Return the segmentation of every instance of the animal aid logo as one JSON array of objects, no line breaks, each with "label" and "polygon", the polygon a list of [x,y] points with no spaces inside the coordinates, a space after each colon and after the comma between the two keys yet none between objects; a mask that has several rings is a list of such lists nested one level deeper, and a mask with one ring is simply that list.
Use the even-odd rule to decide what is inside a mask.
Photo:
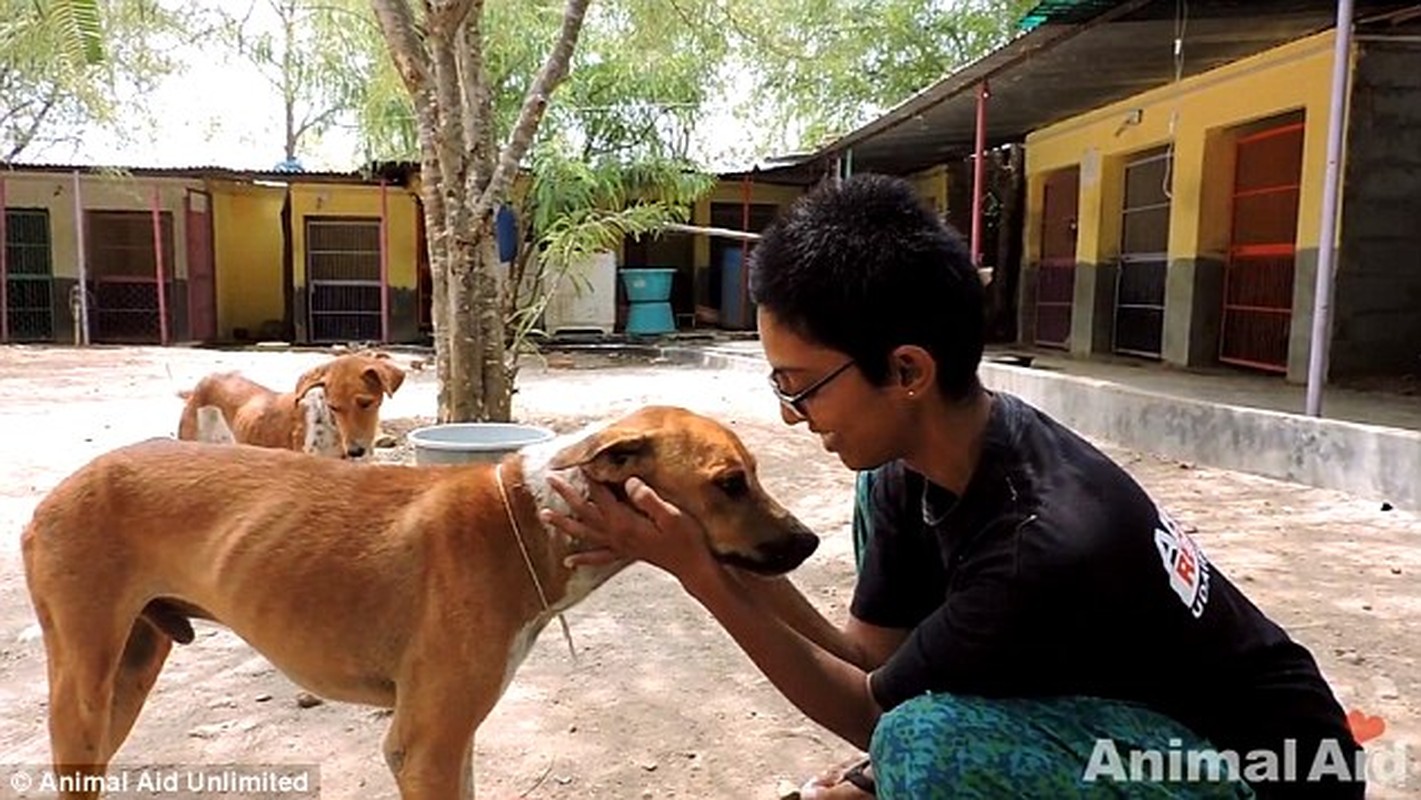
[{"label": "animal aid logo", "polygon": [[1157,508],[1158,524],[1154,534],[1155,542],[1172,588],[1196,619],[1202,616],[1208,599],[1210,576],[1210,567],[1202,552],[1197,545],[1162,508]]},{"label": "animal aid logo", "polygon": [[1098,739],[1082,774],[1084,782],[1212,783],[1245,781],[1254,785],[1267,783],[1362,782],[1375,786],[1405,789],[1414,783],[1410,750],[1403,741],[1378,742],[1387,727],[1384,718],[1353,709],[1346,716],[1353,739],[1364,748],[1354,751],[1350,744],[1327,738],[1314,747],[1301,748],[1296,740],[1285,739],[1280,750],[1263,749],[1244,752],[1186,747],[1180,738],[1170,739],[1165,749],[1146,749],[1119,746],[1113,739]]}]

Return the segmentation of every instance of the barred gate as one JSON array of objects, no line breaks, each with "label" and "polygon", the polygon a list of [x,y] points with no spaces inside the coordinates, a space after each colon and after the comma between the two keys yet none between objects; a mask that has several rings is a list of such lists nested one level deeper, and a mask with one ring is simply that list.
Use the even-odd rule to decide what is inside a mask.
[{"label": "barred gate", "polygon": [[1233,206],[1231,243],[1226,268],[1220,361],[1272,372],[1286,372],[1292,316],[1295,260],[1303,149],[1304,125],[1300,122],[1276,127],[1238,139]]},{"label": "barred gate", "polygon": [[8,342],[47,341],[57,338],[54,328],[54,288],[49,218],[47,209],[5,209],[3,244],[6,272],[6,301]]},{"label": "barred gate", "polygon": [[1116,281],[1114,329],[1114,352],[1154,358],[1161,357],[1168,260],[1167,255],[1171,204],[1167,189],[1171,156],[1167,149],[1161,148],[1126,162],[1120,263]]},{"label": "barred gate", "polygon": [[[95,342],[118,343],[159,343],[161,336],[159,311],[156,250],[153,240],[152,215],[146,211],[87,211],[86,235],[93,302],[90,309]],[[173,297],[174,287],[172,278],[175,267],[172,213],[163,210],[160,215],[166,297]],[[171,303],[169,303],[169,325],[171,330]]]},{"label": "barred gate", "polygon": [[305,225],[306,265],[310,337],[313,342],[379,341],[382,336],[382,320],[380,260],[380,223],[378,219],[350,218],[308,218]]}]

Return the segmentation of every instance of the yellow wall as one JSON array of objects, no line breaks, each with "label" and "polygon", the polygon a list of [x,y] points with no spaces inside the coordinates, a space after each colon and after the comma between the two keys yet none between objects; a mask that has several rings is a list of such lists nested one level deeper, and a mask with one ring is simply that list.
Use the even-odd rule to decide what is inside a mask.
[{"label": "yellow wall", "polygon": [[212,182],[215,272],[217,285],[217,325],[219,338],[230,338],[234,329],[243,328],[253,337],[261,335],[263,324],[269,321],[279,322],[284,319],[283,252],[281,213],[285,196],[284,188],[240,183]]},{"label": "yellow wall", "polygon": [[906,176],[914,185],[920,197],[940,215],[946,214],[948,210],[948,189],[949,173],[946,165],[936,165],[925,170]]},{"label": "yellow wall", "polygon": [[[305,218],[309,216],[320,217],[356,217],[378,220],[381,214],[381,187],[377,185],[317,184],[292,184],[291,189],[293,217],[293,255],[296,285],[305,286]],[[393,185],[386,187],[389,284],[396,289],[414,289],[417,285],[418,243],[415,195],[403,187]]]},{"label": "yellow wall", "polygon": [[[1160,88],[1034,132],[1025,139],[1028,182],[1025,260],[1030,264],[1039,259],[1043,181],[1048,172],[1075,165],[1081,166],[1081,181],[1077,261],[1089,264],[1106,263],[1119,253],[1119,213],[1123,202],[1123,164],[1129,155],[1169,143],[1174,119],[1174,172],[1169,253],[1171,260],[1199,255],[1221,257],[1228,242],[1228,190],[1232,183],[1231,128],[1289,112],[1303,110],[1306,123],[1297,245],[1300,249],[1317,247],[1326,150],[1333,37],[1330,32],[1295,42],[1166,87]],[[1129,114],[1140,110],[1139,124],[1129,124]]]},{"label": "yellow wall", "polygon": [[[710,224],[710,208],[712,203],[729,203],[740,204],[745,200],[743,183],[739,180],[720,180],[709,194],[694,206],[691,224],[705,226]],[[784,209],[804,193],[804,187],[756,183],[752,181],[749,202],[753,204],[772,204],[777,206],[777,213],[782,213]],[[707,268],[710,263],[710,237],[703,235],[695,235],[695,268]]]},{"label": "yellow wall", "polygon": [[[164,178],[132,177],[84,174],[80,178],[81,201],[85,210],[115,210],[148,212],[151,208],[153,186],[158,186],[160,211],[169,213],[173,221],[175,264],[165,264],[164,268],[170,278],[187,278],[185,189],[203,189],[202,181]],[[72,174],[28,172],[3,172],[5,187],[5,205],[10,208],[45,208],[49,213],[52,267],[56,278],[78,279],[79,253]]]}]

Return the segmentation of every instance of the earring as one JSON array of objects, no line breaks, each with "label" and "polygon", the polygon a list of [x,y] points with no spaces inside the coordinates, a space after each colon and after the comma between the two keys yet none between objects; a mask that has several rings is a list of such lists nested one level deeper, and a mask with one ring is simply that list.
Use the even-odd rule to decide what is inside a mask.
[{"label": "earring", "polygon": [[910,391],[906,393],[909,398],[913,398],[915,396],[915,392],[910,390]]}]

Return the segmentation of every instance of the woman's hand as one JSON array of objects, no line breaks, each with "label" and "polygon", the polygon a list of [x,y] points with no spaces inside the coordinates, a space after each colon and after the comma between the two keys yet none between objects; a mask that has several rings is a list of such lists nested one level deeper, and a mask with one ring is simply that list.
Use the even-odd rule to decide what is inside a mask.
[{"label": "woman's hand", "polygon": [[552,475],[548,482],[568,504],[571,515],[545,508],[540,513],[541,519],[567,535],[592,547],[568,557],[565,562],[568,566],[601,565],[623,560],[640,560],[653,564],[685,582],[708,568],[718,568],[707,545],[704,529],[697,521],[657,495],[652,488],[636,477],[626,481],[627,502],[618,501],[607,487],[599,483],[589,482],[588,496],[584,497],[568,483]]},{"label": "woman's hand", "polygon": [[[829,770],[806,783],[799,791],[799,800],[863,800],[874,796],[874,792],[866,790],[859,785],[873,786],[872,767],[861,756]],[[856,774],[862,777],[851,780],[850,774]]]}]

